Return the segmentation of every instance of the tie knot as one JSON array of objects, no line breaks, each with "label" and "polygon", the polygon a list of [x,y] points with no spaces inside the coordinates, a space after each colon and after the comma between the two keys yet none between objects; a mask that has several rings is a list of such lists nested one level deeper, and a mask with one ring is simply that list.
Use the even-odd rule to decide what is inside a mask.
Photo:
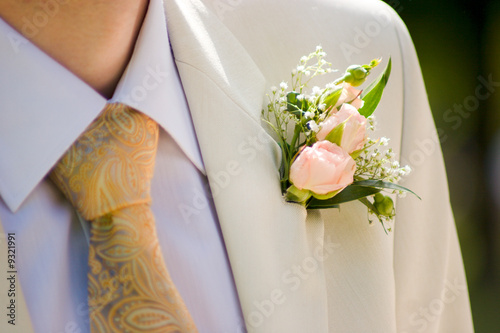
[{"label": "tie knot", "polygon": [[101,114],[87,129],[68,150],[59,161],[51,173],[50,177],[85,219],[92,220],[126,206],[150,202],[150,184],[154,169],[154,165],[158,136],[158,126],[153,120],[141,113],[123,104],[116,103],[107,105]]}]

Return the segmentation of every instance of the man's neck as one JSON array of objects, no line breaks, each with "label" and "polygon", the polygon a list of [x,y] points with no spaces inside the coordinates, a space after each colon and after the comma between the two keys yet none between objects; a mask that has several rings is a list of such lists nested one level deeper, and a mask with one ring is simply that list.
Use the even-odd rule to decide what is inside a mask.
[{"label": "man's neck", "polygon": [[0,16],[15,29],[31,40],[37,46],[72,72],[104,96],[110,98],[118,82],[130,59],[136,39],[144,18],[149,0],[26,0],[22,1],[14,0],[0,1]]}]

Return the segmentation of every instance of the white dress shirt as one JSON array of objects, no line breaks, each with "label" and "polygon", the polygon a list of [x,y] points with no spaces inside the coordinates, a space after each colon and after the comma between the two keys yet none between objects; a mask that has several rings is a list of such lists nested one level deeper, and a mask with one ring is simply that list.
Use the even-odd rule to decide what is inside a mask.
[{"label": "white dress shirt", "polygon": [[41,51],[0,19],[0,218],[6,233],[16,233],[18,274],[35,331],[45,333],[76,332],[89,332],[87,297],[88,222],[81,220],[59,191],[45,177],[65,151],[98,115],[107,102],[121,102],[134,107],[157,121],[161,127],[155,174],[152,184],[153,211],[156,217],[159,239],[169,271],[187,306],[200,332],[235,333],[244,331],[240,307],[217,218],[209,193],[202,160],[186,102],[170,49],[161,0],[152,0],[139,35],[131,60],[118,85],[112,98],[108,101],[62,66]]}]

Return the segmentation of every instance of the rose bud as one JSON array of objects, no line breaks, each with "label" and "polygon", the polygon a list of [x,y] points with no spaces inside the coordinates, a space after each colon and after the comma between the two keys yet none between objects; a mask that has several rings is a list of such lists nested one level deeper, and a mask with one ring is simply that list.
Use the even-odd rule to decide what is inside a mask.
[{"label": "rose bud", "polygon": [[353,86],[358,86],[365,82],[367,75],[368,77],[369,71],[368,72],[367,69],[362,66],[358,65],[352,65],[348,67],[344,76],[344,81],[349,83]]},{"label": "rose bud", "polygon": [[385,196],[380,193],[376,193],[374,197],[374,203],[373,203],[375,207],[378,211],[380,215],[385,216],[391,217],[394,213],[394,205],[393,200],[389,196]]},{"label": "rose bud", "polygon": [[330,132],[345,121],[345,126],[340,143],[340,146],[346,150],[350,154],[363,148],[366,138],[366,125],[367,121],[365,117],[359,114],[355,107],[349,104],[343,104],[339,111],[330,115],[327,119],[320,124],[321,128],[316,136],[318,140],[325,140]]}]

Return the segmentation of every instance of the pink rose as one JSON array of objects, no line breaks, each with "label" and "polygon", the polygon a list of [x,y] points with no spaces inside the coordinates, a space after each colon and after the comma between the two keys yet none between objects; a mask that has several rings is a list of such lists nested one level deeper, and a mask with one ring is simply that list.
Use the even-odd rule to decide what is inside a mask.
[{"label": "pink rose", "polygon": [[302,150],[290,167],[290,181],[300,190],[304,189],[309,190],[317,194],[323,195],[335,191],[341,190],[353,182],[353,177],[356,167],[355,161],[352,158],[344,149],[328,141],[320,141],[315,143],[312,147],[307,147]]},{"label": "pink rose", "polygon": [[349,154],[362,148],[366,139],[366,124],[367,120],[364,116],[360,115],[356,108],[349,104],[343,104],[339,111],[335,113],[331,113],[327,119],[320,124],[321,128],[316,136],[318,140],[325,140],[326,136],[336,127],[347,119],[347,121],[341,141],[340,146],[346,150]]},{"label": "pink rose", "polygon": [[359,90],[355,88],[345,81],[343,84],[343,89],[339,98],[337,102],[334,107],[336,108],[337,107],[345,103],[349,103],[357,109],[358,109],[363,106],[363,102],[359,97],[360,93],[361,95],[361,90]]}]

